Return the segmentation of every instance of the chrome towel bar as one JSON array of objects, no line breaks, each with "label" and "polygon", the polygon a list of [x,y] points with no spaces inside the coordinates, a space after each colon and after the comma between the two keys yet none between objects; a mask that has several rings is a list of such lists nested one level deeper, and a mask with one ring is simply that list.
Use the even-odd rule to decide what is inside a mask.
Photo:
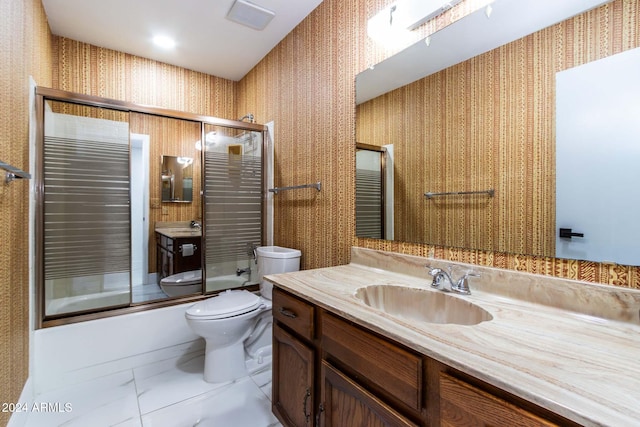
[{"label": "chrome towel bar", "polygon": [[283,191],[296,189],[311,188],[315,188],[318,192],[321,191],[321,182],[316,182],[316,183],[300,185],[296,186],[282,187],[278,187],[267,190],[270,192],[273,192],[274,194],[278,194],[278,192]]},{"label": "chrome towel bar", "polygon": [[485,194],[486,194],[490,197],[493,197],[495,193],[494,189],[490,189],[488,190],[475,191],[453,192],[442,192],[438,193],[428,192],[424,193],[424,196],[428,199],[438,196],[461,195]]},{"label": "chrome towel bar", "polygon": [[6,183],[10,183],[16,179],[30,179],[31,175],[28,173],[8,164],[4,162],[0,161],[0,169],[7,171],[5,181]]}]

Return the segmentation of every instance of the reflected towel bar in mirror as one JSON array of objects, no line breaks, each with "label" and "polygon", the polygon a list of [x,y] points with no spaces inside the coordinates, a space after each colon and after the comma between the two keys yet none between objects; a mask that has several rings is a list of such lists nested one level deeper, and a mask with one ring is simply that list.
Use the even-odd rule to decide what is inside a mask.
[{"label": "reflected towel bar in mirror", "polygon": [[10,183],[16,179],[30,179],[31,175],[28,173],[8,164],[4,162],[0,161],[0,169],[7,171],[5,181],[6,183]]},{"label": "reflected towel bar in mirror", "polygon": [[311,188],[315,188],[318,192],[321,191],[321,182],[316,182],[316,183],[300,185],[296,186],[282,187],[278,187],[267,190],[270,192],[273,192],[274,194],[278,194],[278,192],[283,191],[296,189]]},{"label": "reflected towel bar in mirror", "polygon": [[488,190],[475,191],[453,192],[441,192],[439,193],[427,192],[423,195],[428,199],[438,196],[462,195],[487,194],[489,197],[493,197],[495,192],[493,188]]}]

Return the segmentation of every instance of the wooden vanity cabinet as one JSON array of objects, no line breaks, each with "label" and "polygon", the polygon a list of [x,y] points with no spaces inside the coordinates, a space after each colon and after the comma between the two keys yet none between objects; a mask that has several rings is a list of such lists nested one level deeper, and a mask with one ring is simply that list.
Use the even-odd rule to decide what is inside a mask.
[{"label": "wooden vanity cabinet", "polygon": [[273,374],[272,407],[275,414],[285,427],[409,427],[519,426],[524,427],[573,426],[577,424],[460,372],[300,298],[275,287],[273,294],[274,333],[273,338]]},{"label": "wooden vanity cabinet", "polygon": [[405,427],[416,427],[420,425],[415,423],[407,418],[336,368],[323,359],[321,367],[321,403],[319,409],[318,426],[329,427],[361,426],[374,427],[394,426]]},{"label": "wooden vanity cabinet", "polygon": [[313,306],[274,287],[272,312],[274,318],[273,331],[273,347],[272,369],[274,381],[272,383],[272,409],[275,414],[285,426],[313,426],[315,418],[316,385],[315,380],[316,359],[315,354],[313,321],[314,311]]},{"label": "wooden vanity cabinet", "polygon": [[[197,236],[191,237],[170,237],[161,233],[156,232],[157,252],[157,269],[160,279],[175,274],[188,271],[197,270],[201,269],[201,237]],[[186,244],[190,244],[194,245],[193,255],[183,256],[182,251],[182,246]]]},{"label": "wooden vanity cabinet", "polygon": [[441,372],[439,380],[440,408],[440,425],[445,426],[471,426],[486,427],[502,425],[528,427],[553,426],[558,424],[542,418],[498,397],[450,375]]}]

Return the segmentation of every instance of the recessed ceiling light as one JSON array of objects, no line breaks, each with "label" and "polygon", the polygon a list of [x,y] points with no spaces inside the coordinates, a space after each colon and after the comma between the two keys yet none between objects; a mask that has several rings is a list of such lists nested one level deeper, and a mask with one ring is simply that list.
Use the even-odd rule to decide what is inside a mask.
[{"label": "recessed ceiling light", "polygon": [[275,12],[245,0],[236,0],[226,16],[226,18],[232,21],[249,27],[258,30],[263,30],[273,18],[275,16]]},{"label": "recessed ceiling light", "polygon": [[154,44],[158,46],[166,49],[170,49],[175,47],[176,46],[176,42],[172,38],[165,36],[155,36],[153,39]]}]

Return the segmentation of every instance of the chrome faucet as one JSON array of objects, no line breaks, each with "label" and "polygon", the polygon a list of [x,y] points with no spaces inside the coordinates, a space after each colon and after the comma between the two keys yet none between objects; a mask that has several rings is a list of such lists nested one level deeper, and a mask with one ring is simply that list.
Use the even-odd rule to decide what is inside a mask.
[{"label": "chrome faucet", "polygon": [[[472,272],[465,273],[459,280],[455,281],[452,278],[450,273],[451,269],[449,267],[449,273],[439,268],[431,268],[427,266],[425,267],[429,269],[429,273],[433,278],[431,287],[439,289],[448,292],[453,292],[467,295],[471,294],[468,281],[468,277],[479,277],[479,274]],[[444,282],[448,280],[449,286],[448,288],[444,287]]]},{"label": "chrome faucet", "polygon": [[194,220],[193,219],[190,223],[190,227],[193,228],[197,229],[201,229],[201,225],[198,221]]}]

